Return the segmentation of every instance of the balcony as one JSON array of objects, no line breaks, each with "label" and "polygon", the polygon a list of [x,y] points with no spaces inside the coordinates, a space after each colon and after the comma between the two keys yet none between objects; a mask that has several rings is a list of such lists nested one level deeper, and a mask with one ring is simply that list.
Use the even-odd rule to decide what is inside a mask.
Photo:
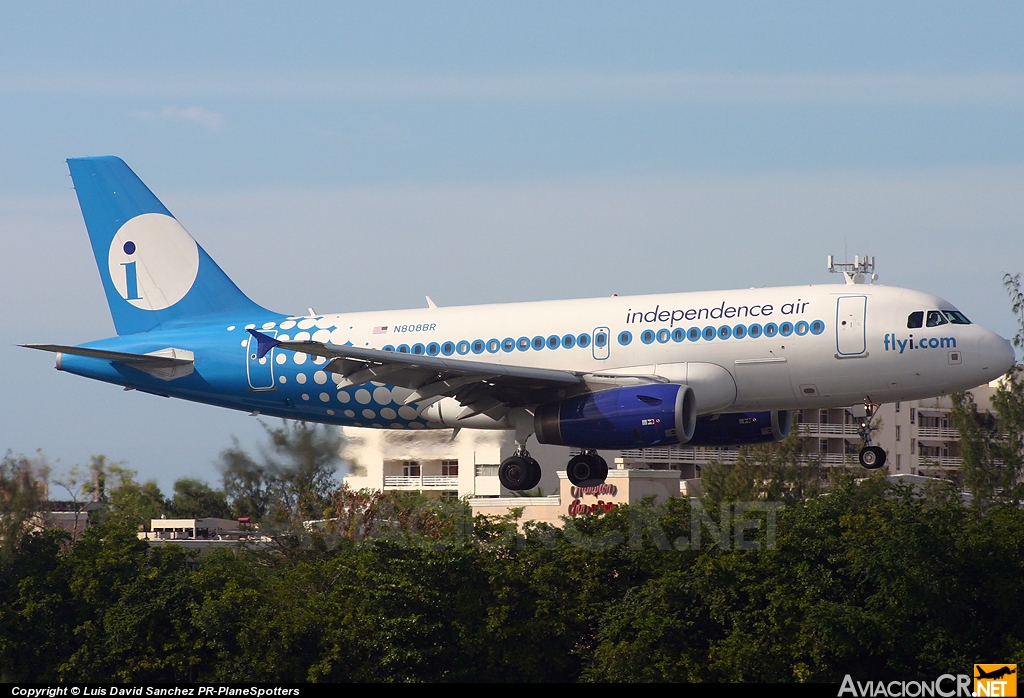
[{"label": "balcony", "polygon": [[[704,464],[714,461],[725,464],[734,464],[738,457],[738,451],[734,450],[721,451],[707,448],[684,448],[670,447],[668,448],[632,449],[622,451],[622,458],[629,463],[681,464],[685,463]],[[829,466],[859,466],[858,454],[824,453],[798,455],[800,463],[817,462]]]},{"label": "balcony", "polygon": [[945,427],[919,427],[917,435],[919,439],[929,439],[948,440],[959,439],[959,433],[957,429]]},{"label": "balcony", "polygon": [[830,424],[808,423],[801,423],[797,425],[797,432],[799,436],[816,437],[859,437],[858,427],[854,424]]},{"label": "balcony", "polygon": [[659,463],[706,463],[712,460],[723,463],[735,463],[739,452],[734,450],[722,451],[705,448],[680,448],[670,447],[668,448],[631,449],[621,451],[622,458],[628,462]]},{"label": "balcony", "polygon": [[418,490],[453,490],[458,489],[458,476],[422,476],[418,477],[402,476],[384,476],[384,489]]},{"label": "balcony", "polygon": [[958,468],[962,466],[963,460],[961,457],[941,457],[919,456],[919,468],[939,467],[944,468]]}]

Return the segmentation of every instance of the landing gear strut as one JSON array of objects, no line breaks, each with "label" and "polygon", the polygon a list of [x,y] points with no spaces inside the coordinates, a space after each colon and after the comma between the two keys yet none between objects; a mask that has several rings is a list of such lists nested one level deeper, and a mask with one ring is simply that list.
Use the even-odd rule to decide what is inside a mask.
[{"label": "landing gear strut", "polygon": [[515,453],[500,464],[498,471],[499,482],[507,489],[511,491],[529,490],[537,487],[541,479],[542,473],[539,463],[533,459],[523,445],[518,445]]},{"label": "landing gear strut", "polygon": [[600,484],[604,482],[608,473],[608,466],[605,460],[592,449],[585,449],[579,455],[572,457],[567,466],[567,477],[574,486],[591,486]]},{"label": "landing gear strut", "polygon": [[869,398],[865,398],[864,406],[865,410],[865,415],[862,419],[858,430],[864,445],[859,454],[859,462],[864,468],[872,470],[882,468],[886,461],[886,452],[881,447],[872,445],[871,433],[872,433],[871,421],[878,405],[870,402]]}]

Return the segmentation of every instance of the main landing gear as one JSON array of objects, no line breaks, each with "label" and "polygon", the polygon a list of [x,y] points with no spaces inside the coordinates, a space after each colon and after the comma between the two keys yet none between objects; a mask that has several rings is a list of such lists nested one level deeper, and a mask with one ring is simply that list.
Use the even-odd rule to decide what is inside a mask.
[{"label": "main landing gear", "polygon": [[523,446],[519,446],[514,454],[502,462],[498,469],[498,475],[501,485],[511,491],[529,490],[537,487],[541,479],[542,472],[539,463],[533,459]]},{"label": "main landing gear", "polygon": [[[529,490],[537,487],[541,478],[541,467],[520,444],[514,454],[502,462],[498,470],[499,480],[502,486],[511,491]],[[567,466],[567,477],[574,486],[594,486],[604,482],[608,473],[608,464],[593,450],[585,450],[570,460]]]},{"label": "main landing gear", "polygon": [[859,453],[859,462],[864,468],[872,470],[882,468],[886,461],[886,452],[881,447],[872,445],[871,434],[873,430],[871,423],[874,413],[878,406],[865,398],[864,408],[865,414],[861,419],[859,430],[864,446]]},{"label": "main landing gear", "polygon": [[608,473],[608,466],[605,460],[592,449],[585,449],[579,454],[570,459],[566,469],[568,478],[574,486],[591,486],[600,484],[604,482]]}]

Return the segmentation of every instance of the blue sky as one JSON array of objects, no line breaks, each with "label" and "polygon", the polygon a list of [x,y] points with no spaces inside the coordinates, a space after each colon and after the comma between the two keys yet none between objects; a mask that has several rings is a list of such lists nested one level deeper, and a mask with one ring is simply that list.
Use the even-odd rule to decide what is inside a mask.
[{"label": "blue sky", "polygon": [[939,293],[1004,336],[1015,331],[1000,276],[1024,269],[1020,242],[1024,215],[1024,8],[1018,3],[573,3],[129,3],[7,3],[0,5],[0,343],[0,450],[30,453],[40,447],[63,468],[102,452],[164,485],[185,474],[217,481],[216,456],[236,435],[246,446],[259,443],[260,426],[246,415],[131,393],[52,371],[50,357],[13,346],[23,342],[83,342],[113,333],[64,161],[70,156],[116,154],[125,159],[244,290],[262,305],[289,312],[417,307],[426,293],[446,304],[824,282],[826,254],[874,253],[883,282]]}]

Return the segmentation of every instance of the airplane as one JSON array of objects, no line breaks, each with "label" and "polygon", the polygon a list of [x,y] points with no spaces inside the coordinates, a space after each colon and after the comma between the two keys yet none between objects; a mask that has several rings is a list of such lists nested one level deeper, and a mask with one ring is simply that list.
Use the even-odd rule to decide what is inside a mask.
[{"label": "airplane", "polygon": [[1008,666],[1003,666],[988,673],[979,667],[976,667],[978,674],[977,679],[1000,679],[1006,676],[1011,675],[1016,673],[1016,669],[1012,669]]},{"label": "airplane", "polygon": [[541,465],[527,451],[527,439],[579,449],[566,466],[567,477],[576,486],[604,482],[609,467],[597,450],[687,445],[744,445],[779,440],[789,435],[794,410],[862,405],[860,464],[869,469],[884,466],[886,451],[871,444],[870,416],[879,403],[925,398],[967,389],[1002,376],[1016,361],[1009,341],[975,324],[949,302],[927,293],[867,283],[862,273],[844,273],[846,283],[451,307],[440,307],[428,298],[424,308],[305,316],[279,314],[253,303],[229,278],[122,159],[108,156],[68,159],[68,165],[118,336],[73,346],[32,344],[22,346],[54,352],[59,370],[140,391],[288,419],[337,425],[396,429],[495,429],[515,431],[516,451],[499,465],[499,482],[510,491],[533,489],[541,478]]}]

